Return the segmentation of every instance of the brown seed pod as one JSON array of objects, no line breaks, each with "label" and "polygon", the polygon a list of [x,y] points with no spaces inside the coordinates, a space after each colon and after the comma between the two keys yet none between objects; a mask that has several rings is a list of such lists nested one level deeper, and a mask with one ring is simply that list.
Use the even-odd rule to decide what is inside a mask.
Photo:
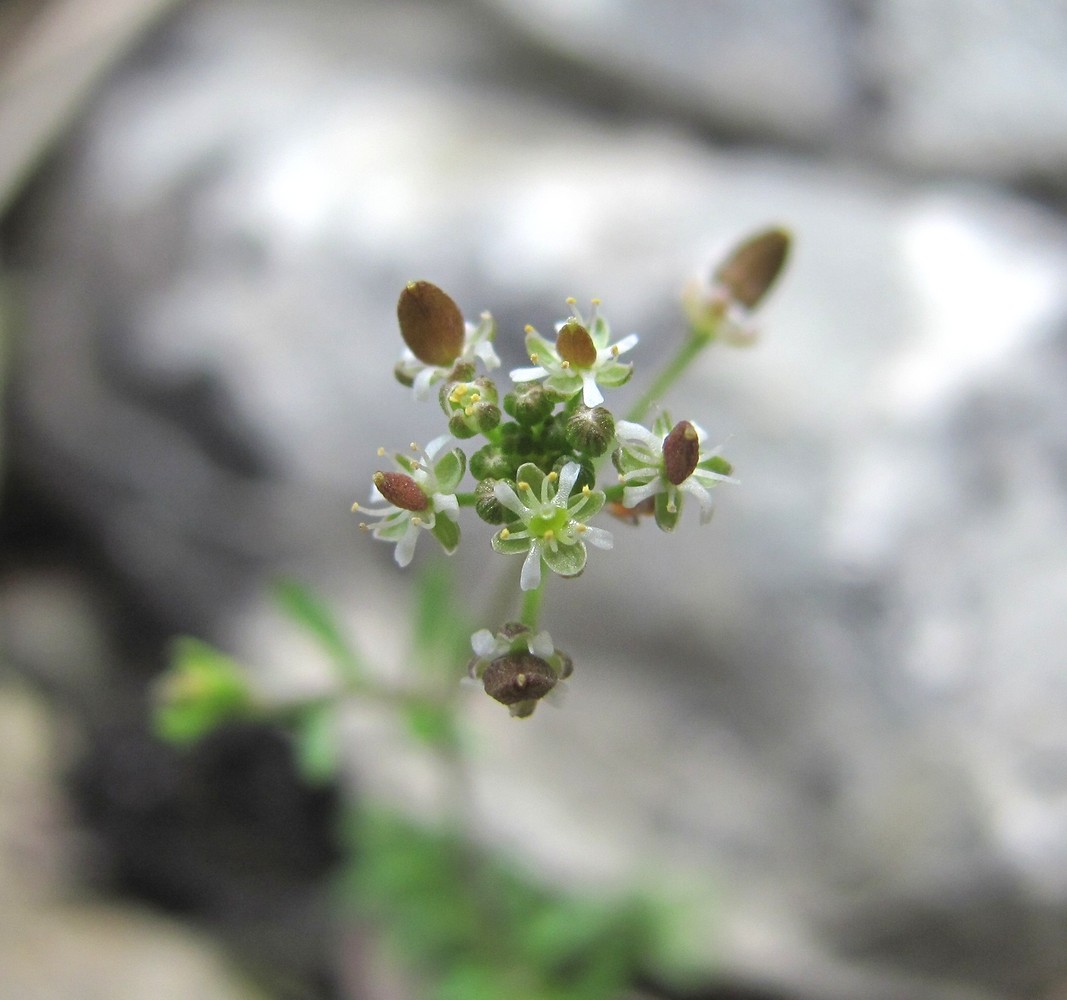
[{"label": "brown seed pod", "polygon": [[587,329],[576,320],[572,319],[563,325],[557,337],[556,348],[561,358],[575,367],[582,368],[591,368],[597,360],[597,350]]},{"label": "brown seed pod", "polygon": [[426,510],[429,506],[429,499],[411,476],[398,472],[379,472],[374,473],[373,481],[376,488],[388,502],[399,508],[415,512]]},{"label": "brown seed pod", "polygon": [[685,481],[693,472],[699,462],[699,439],[695,428],[689,421],[679,421],[665,438],[663,445],[664,465],[667,478],[671,484],[678,485]]},{"label": "brown seed pod", "polygon": [[435,367],[446,367],[452,364],[462,352],[465,330],[462,313],[452,298],[437,286],[427,281],[413,281],[405,287],[398,301],[397,312],[401,333],[405,343],[419,361]]},{"label": "brown seed pod", "polygon": [[486,669],[482,679],[486,693],[499,702],[509,706],[520,702],[535,701],[545,696],[557,684],[557,676],[546,661],[528,652],[511,652],[492,661]]},{"label": "brown seed pod", "polygon": [[756,233],[741,243],[714,272],[713,280],[727,290],[731,297],[749,309],[754,308],[767,293],[785,264],[792,238],[787,230],[776,227]]}]

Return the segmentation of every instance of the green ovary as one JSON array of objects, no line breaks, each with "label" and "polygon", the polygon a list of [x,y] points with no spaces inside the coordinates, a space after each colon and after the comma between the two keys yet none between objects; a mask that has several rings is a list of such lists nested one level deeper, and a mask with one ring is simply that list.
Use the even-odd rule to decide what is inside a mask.
[{"label": "green ovary", "polygon": [[570,517],[567,509],[550,505],[543,508],[542,513],[533,516],[530,520],[528,526],[531,537],[543,537],[550,532],[557,536],[569,523]]}]

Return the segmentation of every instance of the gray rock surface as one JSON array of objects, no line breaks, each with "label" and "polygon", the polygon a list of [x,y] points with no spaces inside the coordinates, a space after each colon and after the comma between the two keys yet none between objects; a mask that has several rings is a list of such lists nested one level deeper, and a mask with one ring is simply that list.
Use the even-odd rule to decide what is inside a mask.
[{"label": "gray rock surface", "polygon": [[[594,554],[582,580],[551,587],[545,621],[578,665],[565,708],[520,724],[475,694],[469,708],[483,750],[475,767],[484,834],[562,880],[628,880],[642,873],[698,886],[694,938],[720,971],[816,997],[1048,997],[1067,980],[1067,700],[1062,663],[1067,599],[1063,395],[1067,229],[1061,218],[987,185],[916,182],[891,173],[738,148],[726,151],[654,116],[610,121],[501,64],[516,42],[462,4],[195,4],[118,76],[85,123],[27,225],[27,330],[15,392],[15,444],[27,470],[90,527],[145,596],[176,619],[223,636],[276,686],[313,683],[316,667],[260,604],[264,581],[278,569],[302,574],[333,597],[367,647],[388,666],[403,663],[404,642],[390,626],[410,584],[384,549],[356,533],[347,506],[363,496],[379,443],[393,447],[437,433],[433,406],[415,410],[388,374],[398,346],[393,309],[404,280],[423,276],[449,289],[469,316],[490,307],[500,322],[505,365],[521,362],[521,325],[549,328],[567,295],[600,296],[618,332],[641,331],[638,381],[676,341],[678,287],[710,265],[714,246],[773,220],[789,223],[799,238],[790,273],[764,315],[765,339],[750,352],[711,351],[681,383],[671,411],[701,421],[736,463],[743,486],[723,492],[712,527],[686,522],[674,536],[617,526],[615,551]],[[353,771],[362,788],[430,809],[437,776],[378,719],[353,718]],[[475,607],[488,607],[518,567],[492,558],[473,518],[456,566]],[[642,29],[646,55],[678,43],[652,24]],[[833,8],[820,6],[806,28],[816,52]],[[763,128],[774,99],[755,96],[749,120]],[[693,73],[663,94],[705,86]]]}]

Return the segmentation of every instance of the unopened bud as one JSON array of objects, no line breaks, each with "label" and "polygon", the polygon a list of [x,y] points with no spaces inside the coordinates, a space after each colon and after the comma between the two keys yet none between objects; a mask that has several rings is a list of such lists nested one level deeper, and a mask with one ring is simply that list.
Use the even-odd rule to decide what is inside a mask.
[{"label": "unopened bud", "polygon": [[494,486],[498,480],[490,478],[480,480],[475,489],[475,511],[480,518],[487,523],[494,525],[502,524],[508,519],[509,511],[497,498],[494,492]]},{"label": "unopened bud", "polygon": [[713,274],[713,281],[726,290],[730,297],[751,310],[763,299],[784,267],[791,243],[791,235],[787,230],[775,227],[754,234],[737,246]]},{"label": "unopened bud", "polygon": [[602,455],[612,443],[615,433],[615,423],[611,412],[603,406],[589,407],[580,404],[567,421],[565,434],[568,445],[572,448],[594,457]]},{"label": "unopened bud", "polygon": [[463,348],[465,328],[462,314],[455,302],[441,289],[427,281],[415,281],[408,284],[400,295],[397,312],[401,333],[405,343],[419,361],[437,367],[450,366],[460,355]]},{"label": "unopened bud", "polygon": [[412,477],[400,472],[387,472],[377,471],[373,477],[374,484],[386,501],[399,508],[415,512],[426,510],[430,504],[429,499]]},{"label": "unopened bud", "polygon": [[472,455],[469,461],[470,474],[477,480],[512,478],[517,467],[502,451],[499,446],[492,444],[487,444]]},{"label": "unopened bud", "polygon": [[665,438],[663,444],[664,469],[668,481],[675,486],[687,480],[698,464],[700,451],[698,435],[694,426],[689,421],[679,421]]},{"label": "unopened bud", "polygon": [[507,413],[524,426],[532,426],[543,421],[552,411],[554,404],[552,399],[539,382],[529,382],[520,384],[504,397],[504,407]]}]

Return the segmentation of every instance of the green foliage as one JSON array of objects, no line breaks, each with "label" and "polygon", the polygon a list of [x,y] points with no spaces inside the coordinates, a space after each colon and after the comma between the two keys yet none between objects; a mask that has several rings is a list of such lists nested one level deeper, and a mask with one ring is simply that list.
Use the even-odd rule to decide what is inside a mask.
[{"label": "green foliage", "polygon": [[343,678],[354,680],[366,676],[366,670],[361,657],[353,648],[328,607],[304,585],[292,580],[282,580],[275,585],[274,595],[276,602],[281,611],[318,643],[332,660]]},{"label": "green foliage", "polygon": [[160,681],[155,718],[156,731],[165,740],[179,744],[193,743],[226,721],[248,718],[254,714],[254,705],[243,671],[231,658],[197,639],[186,637],[175,641],[171,665]]},{"label": "green foliage", "polygon": [[426,979],[429,1000],[500,1000],[615,1000],[639,973],[655,960],[649,944],[657,939],[655,909],[640,899],[572,898],[535,884],[515,868],[478,852],[461,838],[414,825],[387,811],[364,811],[354,815],[348,829],[352,860],[342,884],[344,902],[377,927],[399,959]]}]

